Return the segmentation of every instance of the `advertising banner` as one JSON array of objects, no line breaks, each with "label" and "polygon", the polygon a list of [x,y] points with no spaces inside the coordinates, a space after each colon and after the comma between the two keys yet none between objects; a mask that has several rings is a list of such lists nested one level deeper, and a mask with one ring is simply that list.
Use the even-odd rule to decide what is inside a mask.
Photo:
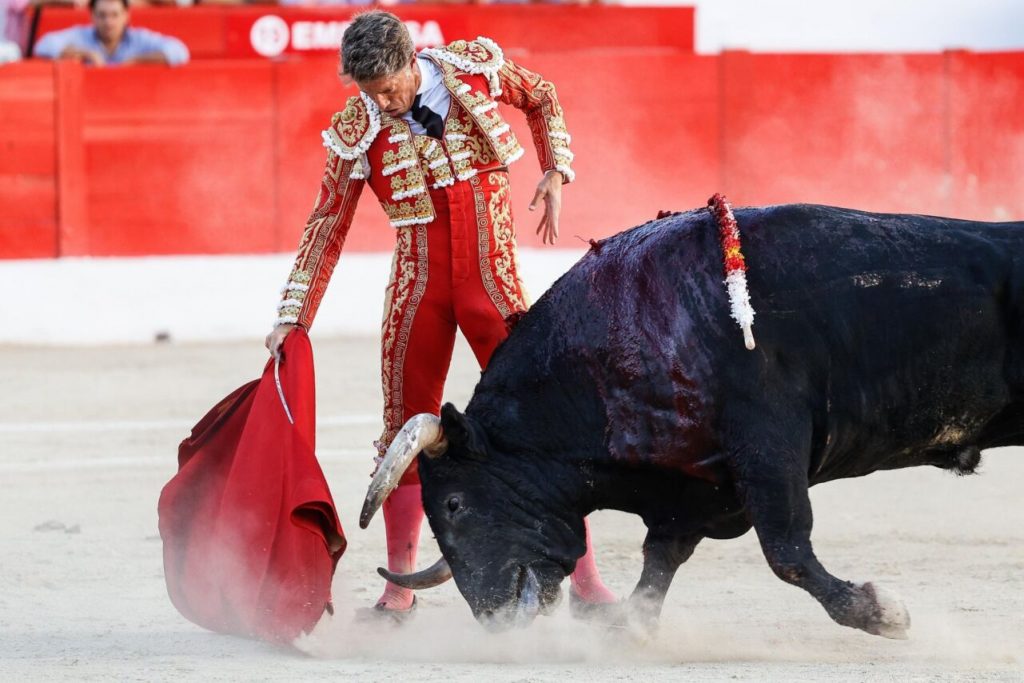
[{"label": "advertising banner", "polygon": [[[405,21],[417,48],[432,47],[462,38],[489,37],[511,52],[547,52],[573,50],[596,50],[612,48],[694,51],[694,8],[685,7],[599,7],[547,5],[414,5],[388,8]],[[361,8],[343,7],[320,8],[199,6],[188,8],[144,7],[133,8],[130,23],[181,38],[189,48],[193,59],[239,58],[272,59],[336,53],[349,20]],[[43,10],[36,35],[91,21],[87,11],[48,6]]]}]

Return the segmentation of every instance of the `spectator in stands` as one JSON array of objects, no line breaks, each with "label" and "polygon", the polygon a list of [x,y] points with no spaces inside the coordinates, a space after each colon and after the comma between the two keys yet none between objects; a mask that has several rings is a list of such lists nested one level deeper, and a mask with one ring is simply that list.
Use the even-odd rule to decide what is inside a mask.
[{"label": "spectator in stands", "polygon": [[22,38],[24,34],[23,27],[26,7],[30,4],[28,0],[0,0],[0,63],[14,61],[20,58],[23,50],[23,43]]},{"label": "spectator in stands", "polygon": [[0,65],[6,62],[17,61],[21,55],[18,45],[16,43],[0,38]]},{"label": "spectator in stands", "polygon": [[53,59],[75,59],[94,66],[143,63],[177,65],[187,62],[189,58],[188,49],[180,40],[145,29],[129,27],[128,0],[89,0],[89,7],[92,14],[93,25],[82,25],[46,34],[35,44],[34,56]]},{"label": "spectator in stands", "polygon": [[83,8],[88,4],[88,0],[0,0],[0,63],[18,59],[26,52],[28,28],[34,12],[38,12],[42,6],[59,6]]}]

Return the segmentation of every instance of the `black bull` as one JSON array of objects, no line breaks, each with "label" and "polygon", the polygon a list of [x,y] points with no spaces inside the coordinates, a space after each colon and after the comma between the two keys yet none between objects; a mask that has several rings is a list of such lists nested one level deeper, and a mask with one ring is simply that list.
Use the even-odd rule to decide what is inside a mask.
[{"label": "black bull", "polygon": [[[912,215],[884,215],[821,206],[793,205],[737,211],[755,320],[756,350],[746,351],[740,330],[730,318],[716,223],[705,209],[668,216],[594,244],[589,252],[536,303],[494,355],[463,415],[448,403],[432,425],[410,423],[394,446],[387,467],[403,469],[418,452],[426,513],[457,586],[479,619],[530,617],[555,603],[561,581],[584,551],[582,518],[595,509],[616,509],[641,515],[647,527],[642,575],[628,603],[629,613],[654,622],[676,571],[702,538],[734,538],[753,527],[775,575],[813,595],[836,622],[880,635],[902,638],[910,621],[900,602],[871,583],[855,584],[831,576],[812,553],[809,485],[924,464],[969,474],[978,465],[981,449],[1024,443],[1024,314],[1024,223],[982,223]],[[395,481],[379,473],[364,506],[363,526]]]}]

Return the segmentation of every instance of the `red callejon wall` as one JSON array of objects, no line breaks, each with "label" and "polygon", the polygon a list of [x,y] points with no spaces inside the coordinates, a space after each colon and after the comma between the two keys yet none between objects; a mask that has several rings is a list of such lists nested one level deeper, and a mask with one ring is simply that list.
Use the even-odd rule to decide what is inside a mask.
[{"label": "red callejon wall", "polygon": [[978,55],[966,52],[949,53],[947,60],[948,78],[950,171],[955,190],[953,208],[954,215],[981,216],[995,220],[1021,220],[1024,216],[1024,55],[1019,53]]},{"label": "red callejon wall", "polygon": [[276,105],[275,72],[269,65],[237,63],[200,63],[186,69],[83,70],[81,99],[89,104],[82,111],[85,182],[80,187],[87,210],[84,224],[70,232],[64,246],[64,254],[161,254],[181,252],[181,244],[191,245],[186,251],[198,253],[231,253],[244,243],[247,251],[264,252],[274,250],[274,212],[277,199],[274,126]]},{"label": "red callejon wall", "polygon": [[[327,127],[334,112],[341,109],[348,97],[357,94],[354,86],[343,87],[336,77],[337,61],[334,56],[278,63],[272,68],[276,75],[277,99],[277,113],[275,129],[277,207],[274,218],[276,251],[290,251],[296,248],[307,215],[312,208],[320,187],[320,180],[327,153],[320,136],[320,131]],[[367,191],[359,203],[353,229],[346,242],[345,250],[372,251],[389,250],[392,246],[387,221],[371,192]]]},{"label": "red callejon wall", "polygon": [[0,258],[30,258],[55,256],[58,248],[58,236],[55,116],[56,100],[55,72],[51,64],[39,63],[0,67]]},{"label": "red callejon wall", "polygon": [[[254,253],[293,250],[313,203],[326,154],[319,134],[354,89],[344,89],[333,76],[333,58],[285,62],[206,62],[179,69],[90,69],[68,62],[50,68],[64,85],[59,126],[68,152],[59,173],[49,166],[49,183],[63,182],[61,204],[71,208],[55,218],[54,200],[32,202],[33,208],[59,224],[60,242],[38,255],[131,255],[189,253]],[[529,64],[559,84],[559,96],[567,108],[579,180],[564,191],[563,240],[603,236],[650,218],[658,209],[700,204],[718,176],[715,107],[715,59],[640,52],[623,53],[610,61],[598,53],[580,54],[570,61],[558,55],[535,55]],[[365,192],[346,250],[390,250],[394,236],[370,191]],[[523,244],[540,243],[530,228],[538,218],[525,211],[541,174],[535,156],[529,154],[512,167],[514,207],[520,217]],[[572,78],[577,70],[600,72],[613,83],[632,83],[635,107],[621,107],[621,96],[603,80]],[[661,73],[672,71],[697,86],[693,89],[662,88]],[[504,108],[518,136],[529,148],[530,132],[514,108]],[[682,124],[652,129],[650,116],[659,111],[669,112]]]},{"label": "red callejon wall", "polygon": [[[710,58],[672,50],[619,49],[514,55],[555,82],[573,135],[578,181],[565,189],[561,244],[608,235],[651,218],[660,210],[698,207],[715,191],[724,191],[737,205],[808,201],[887,211],[923,212],[989,220],[1024,219],[1024,58],[1024,54],[838,55],[756,55],[733,52]],[[209,60],[176,69],[132,67],[97,71],[74,64],[24,63],[0,67],[0,252],[3,258],[194,253],[258,253],[293,250],[314,200],[325,155],[318,134],[352,91],[336,81],[334,57],[295,60]],[[346,250],[387,251],[395,239],[372,195],[365,194]],[[530,154],[513,166],[514,204],[522,243],[535,244],[535,220],[525,209],[539,175],[535,158]],[[526,144],[531,137],[517,112],[504,112]]]},{"label": "red callejon wall", "polygon": [[939,214],[951,214],[954,188],[948,175],[950,135],[947,107],[946,58],[941,55],[756,55],[728,52],[721,56],[722,84],[723,157],[726,170],[723,182],[734,202],[746,204],[770,204],[796,200],[854,206],[868,210],[890,210],[896,207]]}]

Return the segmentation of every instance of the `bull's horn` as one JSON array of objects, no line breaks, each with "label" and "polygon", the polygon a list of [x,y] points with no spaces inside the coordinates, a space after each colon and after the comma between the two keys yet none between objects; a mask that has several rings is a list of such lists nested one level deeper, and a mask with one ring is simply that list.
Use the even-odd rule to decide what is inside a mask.
[{"label": "bull's horn", "polygon": [[408,467],[421,451],[425,451],[429,458],[442,454],[447,447],[441,427],[440,419],[435,415],[424,413],[412,417],[402,428],[393,440],[375,474],[368,489],[360,517],[360,527],[365,529],[376,512],[396,486]]},{"label": "bull's horn", "polygon": [[407,574],[394,573],[382,567],[377,568],[378,573],[388,581],[402,587],[413,590],[432,588],[441,584],[452,578],[452,572],[445,558],[441,557],[438,561],[429,567],[421,571]]}]

